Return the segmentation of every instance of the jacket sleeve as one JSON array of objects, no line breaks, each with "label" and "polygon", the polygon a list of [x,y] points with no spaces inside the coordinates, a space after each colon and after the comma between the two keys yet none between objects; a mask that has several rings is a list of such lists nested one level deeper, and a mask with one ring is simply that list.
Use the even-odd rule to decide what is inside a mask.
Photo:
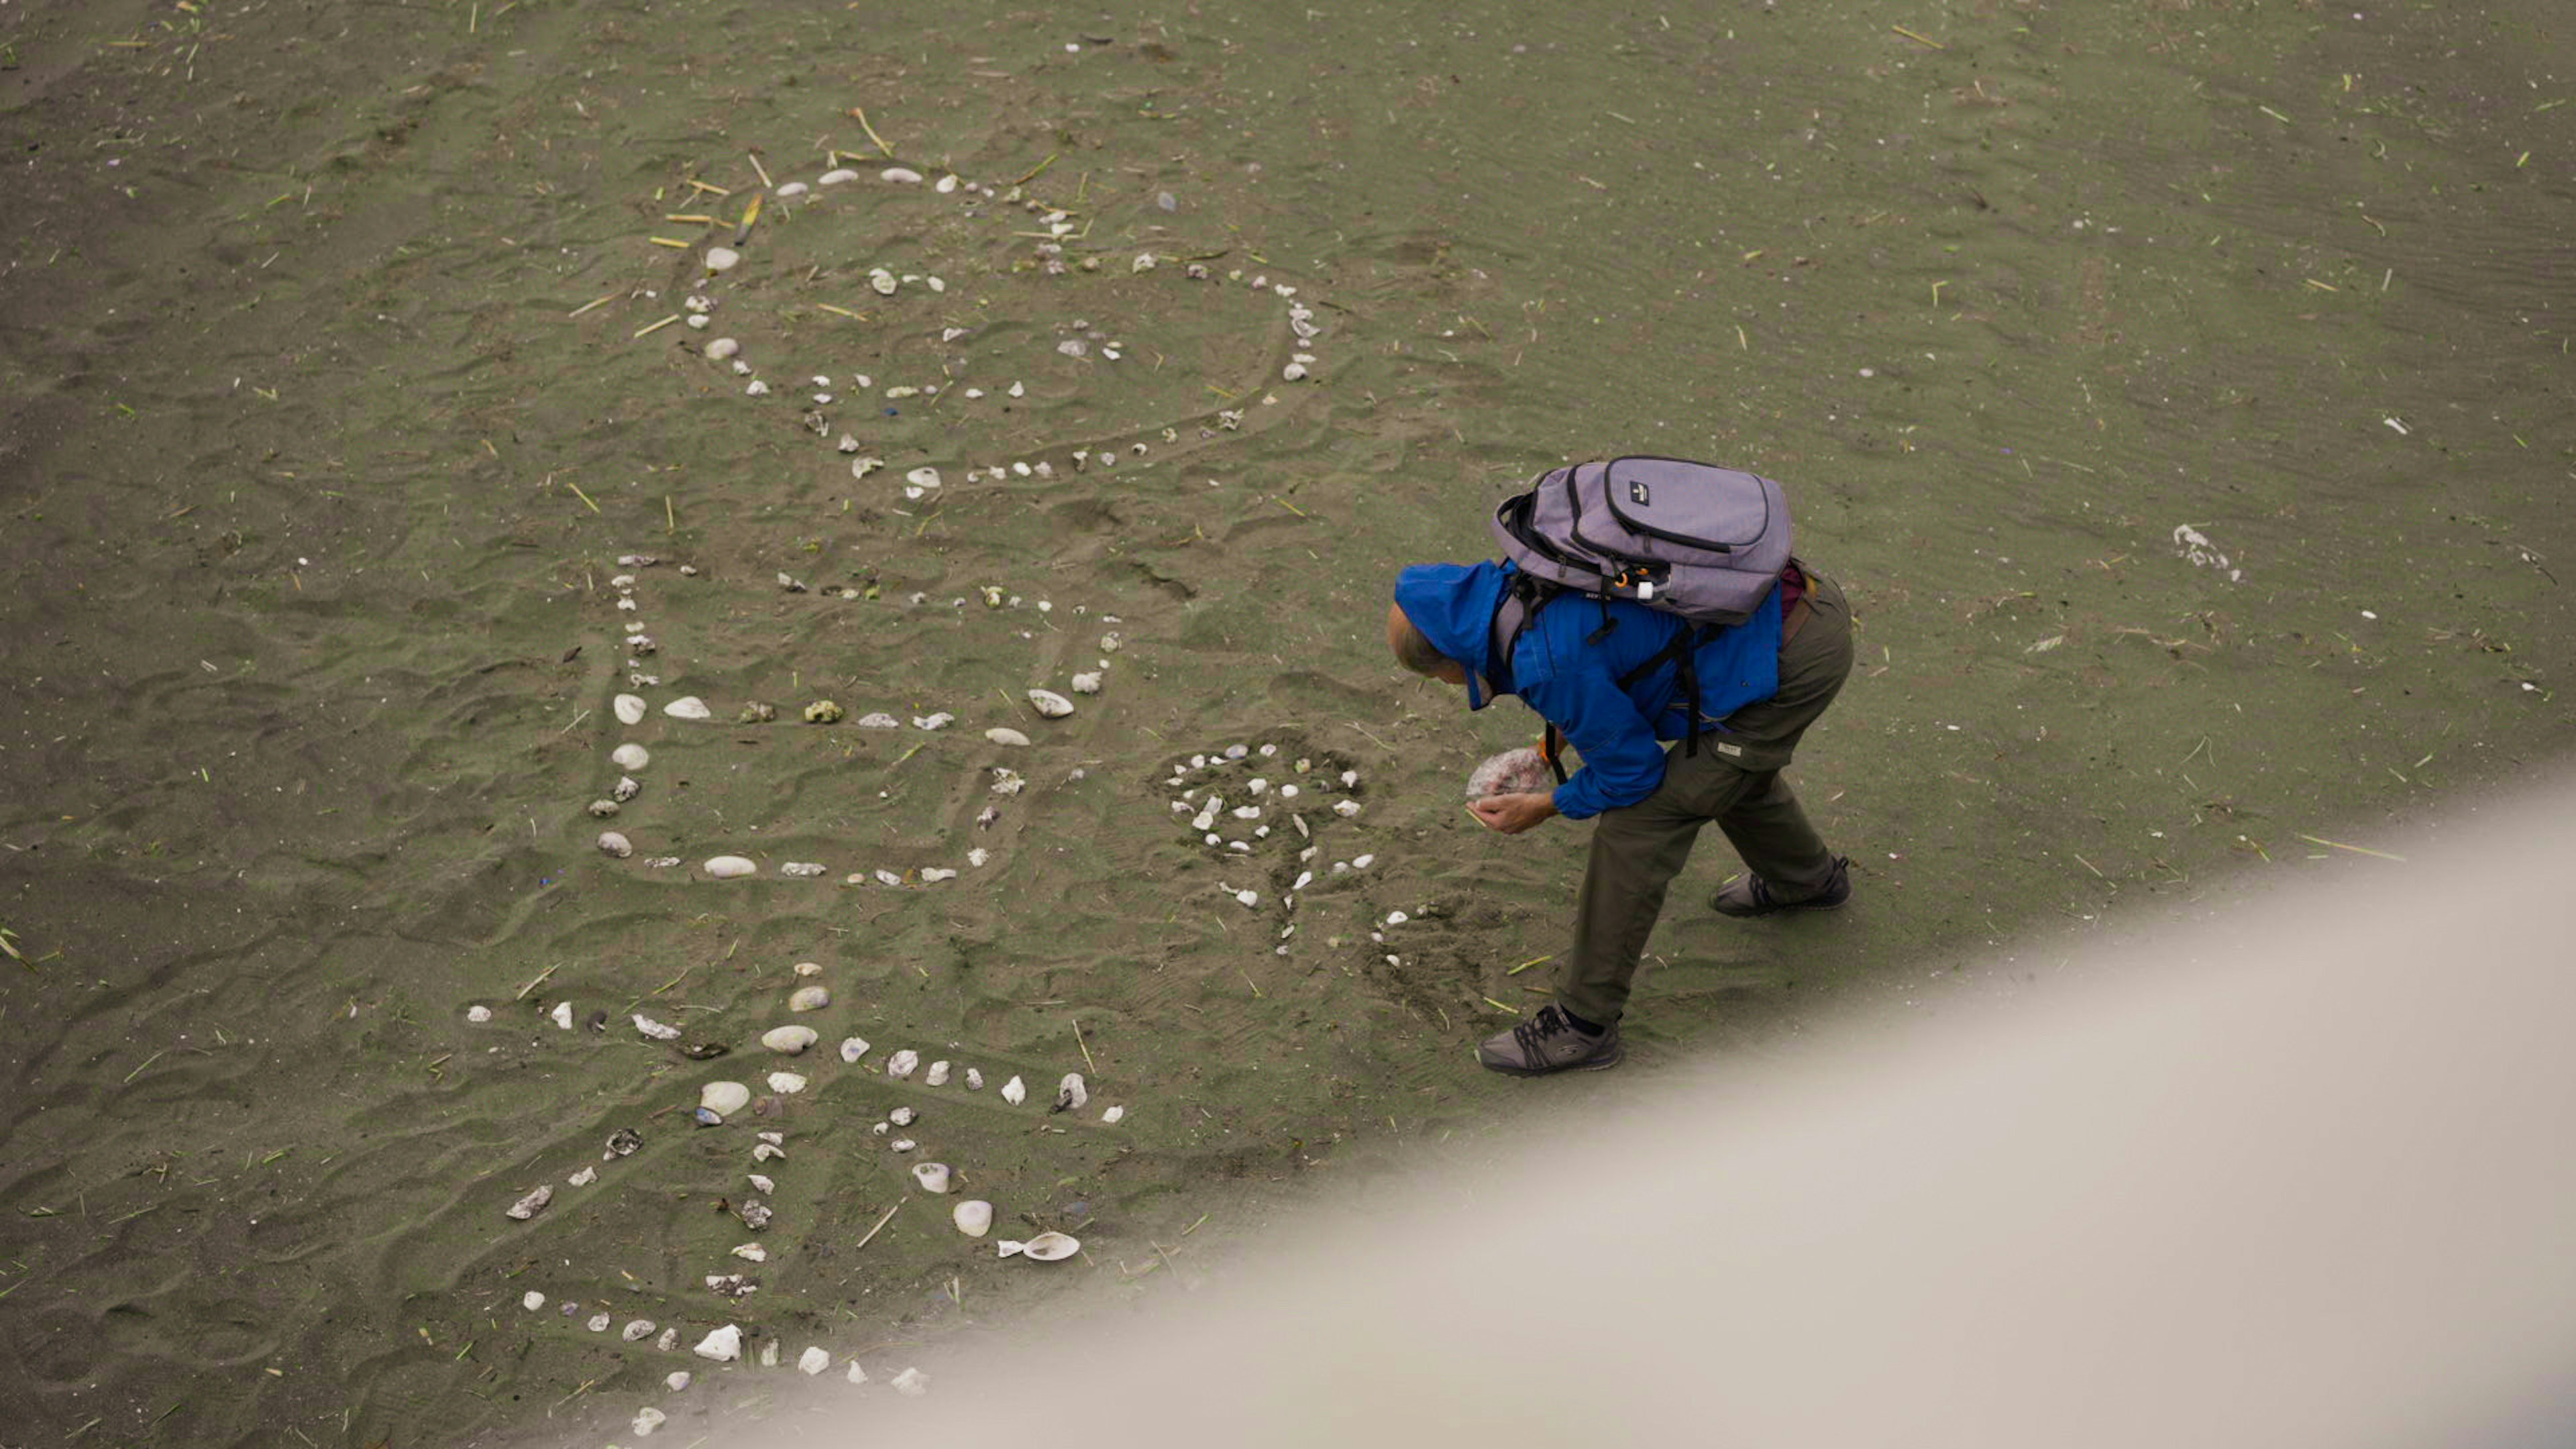
[{"label": "jacket sleeve", "polygon": [[1598,670],[1587,670],[1571,678],[1553,677],[1533,682],[1522,694],[1525,702],[1560,729],[1581,755],[1582,767],[1552,794],[1558,812],[1569,819],[1587,819],[1606,809],[1629,806],[1648,798],[1662,783],[1666,757],[1649,721],[1639,714],[1625,693]]}]

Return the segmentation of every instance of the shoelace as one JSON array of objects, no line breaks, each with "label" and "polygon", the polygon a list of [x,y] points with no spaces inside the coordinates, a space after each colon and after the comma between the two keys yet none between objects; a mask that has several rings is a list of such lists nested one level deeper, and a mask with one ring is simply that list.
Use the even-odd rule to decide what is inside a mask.
[{"label": "shoelace", "polygon": [[1574,1034],[1576,1030],[1555,1006],[1547,1006],[1531,1019],[1514,1027],[1514,1036],[1526,1059],[1534,1061],[1542,1059],[1542,1041],[1552,1036]]}]

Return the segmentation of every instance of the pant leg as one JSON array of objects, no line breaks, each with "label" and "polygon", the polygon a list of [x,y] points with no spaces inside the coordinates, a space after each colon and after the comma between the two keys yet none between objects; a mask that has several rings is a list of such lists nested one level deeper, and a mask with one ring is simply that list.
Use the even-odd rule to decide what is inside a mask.
[{"label": "pant leg", "polygon": [[1788,765],[1805,731],[1834,702],[1853,665],[1853,624],[1841,586],[1801,565],[1808,578],[1808,618],[1779,654],[1779,690],[1770,698],[1739,710],[1724,719],[1725,732],[1702,737],[1704,748],[1712,739],[1735,747],[1733,754],[1719,753],[1754,775],[1719,817],[1720,826],[1748,868],[1774,887],[1781,900],[1800,900],[1821,890],[1831,875],[1832,856],[1779,771]]},{"label": "pant leg", "polygon": [[1566,1009],[1593,1023],[1615,1023],[1624,1011],[1636,971],[1672,880],[1685,865],[1700,829],[1713,819],[1723,819],[1755,777],[1720,761],[1705,748],[1694,758],[1675,748],[1669,751],[1665,779],[1653,795],[1635,805],[1604,811],[1594,819],[1588,866],[1580,893],[1574,943],[1559,974],[1558,1000]]},{"label": "pant leg", "polygon": [[1748,869],[1769,883],[1779,900],[1798,901],[1821,892],[1832,877],[1832,855],[1779,771],[1771,771],[1749,778],[1746,789],[1717,823]]}]

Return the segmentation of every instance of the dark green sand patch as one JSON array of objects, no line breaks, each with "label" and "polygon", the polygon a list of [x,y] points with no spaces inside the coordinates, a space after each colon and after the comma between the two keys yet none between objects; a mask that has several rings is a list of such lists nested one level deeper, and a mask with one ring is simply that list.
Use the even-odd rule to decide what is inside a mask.
[{"label": "dark green sand patch", "polygon": [[[1211,6],[1115,23],[1020,9],[612,1],[229,8],[22,0],[0,34],[0,132],[15,226],[0,250],[0,497],[12,565],[0,772],[0,1046],[13,1105],[0,1171],[0,1405],[24,1438],[119,1443],[462,1443],[522,1431],[620,1443],[647,1402],[681,1435],[779,1383],[587,1331],[594,1311],[860,1354],[870,1415],[905,1362],[972,1392],[971,1327],[1062,1309],[1070,1282],[1146,1302],[1215,1265],[1303,1187],[1472,1152],[1535,1091],[1614,1107],[1633,1073],[1704,1050],[1754,1051],[1858,998],[1945,1008],[2046,975],[2069,937],[2321,868],[2405,875],[2373,851],[2400,825],[2545,764],[2566,748],[2569,344],[2561,270],[2576,142],[2559,8],[2208,3],[1727,8]],[[1581,828],[1491,838],[1455,808],[1463,771],[1534,727],[1394,673],[1375,622],[1397,564],[1484,553],[1483,509],[1542,466],[1621,449],[1708,456],[1780,476],[1809,555],[1859,606],[1863,667],[1797,769],[1860,894],[1839,918],[1746,929],[1698,905],[1733,865],[1712,841],[1649,948],[1626,1073],[1533,1087],[1474,1074],[1470,1042],[1542,1000],[1581,866]],[[1374,855],[1287,912],[1294,852],[1211,848],[1170,809],[1174,763],[1238,742],[1361,772],[1359,818],[1322,820],[1319,861]],[[836,992],[817,1029],[982,1067],[980,1095],[818,1062],[782,1117],[683,1127],[700,1083],[771,1071],[757,1044],[810,959]],[[868,1130],[898,1103],[1009,1225],[1077,1230],[1087,1254],[1050,1272],[959,1237]],[[616,692],[657,674],[629,860],[594,852]],[[768,199],[705,331],[672,322],[760,178],[816,180],[838,153],[863,179],[809,204]],[[715,1301],[759,1128],[786,1133],[759,1295]],[[1045,268],[1041,213],[931,189],[952,170],[1065,211],[1064,274]],[[1096,1096],[1075,1122],[991,1100],[1012,1071],[1040,1092],[1079,1068]],[[1285,283],[1322,323],[1314,378],[1291,385]],[[1103,691],[1052,722],[1024,702],[1107,659]],[[621,1024],[637,1010],[734,1052],[695,1062]],[[654,655],[629,655],[614,579],[630,553]],[[755,854],[748,883],[643,861]],[[734,335],[770,396],[694,349]],[[527,1225],[500,1210],[541,1181],[557,1199]],[[717,718],[681,727],[657,708],[687,692]]]}]

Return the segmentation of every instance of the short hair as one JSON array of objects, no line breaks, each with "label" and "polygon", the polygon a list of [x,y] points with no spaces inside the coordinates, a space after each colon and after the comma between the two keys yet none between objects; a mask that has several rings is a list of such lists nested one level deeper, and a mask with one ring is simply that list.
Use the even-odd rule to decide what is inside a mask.
[{"label": "short hair", "polygon": [[1402,667],[1418,676],[1432,676],[1450,661],[1433,646],[1422,632],[1399,610],[1402,626],[1397,632],[1394,642],[1396,658]]}]

